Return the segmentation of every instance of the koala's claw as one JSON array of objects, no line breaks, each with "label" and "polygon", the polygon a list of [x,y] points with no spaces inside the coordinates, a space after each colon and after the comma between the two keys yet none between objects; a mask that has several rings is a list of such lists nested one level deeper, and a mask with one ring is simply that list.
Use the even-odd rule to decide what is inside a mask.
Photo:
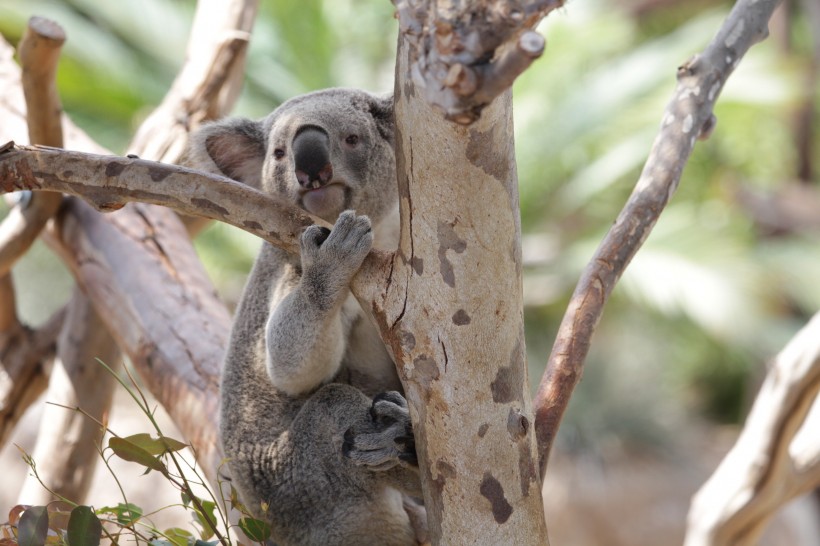
[{"label": "koala's claw", "polygon": [[342,450],[344,456],[350,459],[356,464],[367,466],[374,470],[387,470],[399,464],[417,466],[418,462],[411,422],[406,401],[402,395],[392,391],[379,394],[374,399],[369,411],[370,421],[352,427],[345,432]]},{"label": "koala's claw", "polygon": [[303,239],[305,243],[309,243],[313,246],[318,247],[322,245],[326,241],[332,231],[325,227],[317,225],[307,227],[303,235]]},{"label": "koala's claw", "polygon": [[303,266],[308,267],[313,265],[347,271],[346,275],[352,276],[358,269],[366,256],[372,248],[373,240],[372,227],[369,218],[363,215],[357,216],[354,211],[344,211],[338,218],[332,230],[317,225],[309,226],[304,232],[301,239],[301,250]]}]

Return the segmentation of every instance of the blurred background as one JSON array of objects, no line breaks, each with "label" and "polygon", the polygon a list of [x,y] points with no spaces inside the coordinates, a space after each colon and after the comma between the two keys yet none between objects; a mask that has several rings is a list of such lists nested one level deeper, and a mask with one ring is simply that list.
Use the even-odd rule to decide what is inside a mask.
[{"label": "blurred background", "polygon": [[[728,83],[716,107],[717,127],[709,140],[698,143],[674,198],[616,289],[594,337],[583,380],[576,391],[560,431],[545,490],[550,535],[555,544],[680,544],[689,499],[731,445],[769,360],[820,306],[820,196],[816,191],[820,168],[820,22],[816,0],[786,0],[772,20],[770,38],[750,51]],[[675,84],[675,68],[707,45],[734,2],[717,0],[574,0],[548,16],[540,28],[547,38],[547,52],[514,85],[516,141],[524,232],[526,322],[531,384],[535,391],[560,321],[579,274],[634,187]],[[121,154],[137,126],[160,101],[181,64],[194,8],[194,0],[0,0],[0,33],[15,45],[32,14],[53,18],[68,31],[58,81],[65,110],[93,139]],[[329,86],[355,86],[378,92],[392,90],[397,26],[389,0],[263,0],[250,46],[245,87],[235,114],[259,118],[293,95]],[[67,300],[73,281],[57,259],[39,244],[14,270],[23,319],[36,325]],[[227,225],[216,224],[199,237],[195,244],[222,297],[233,306],[260,241]],[[820,510],[812,497],[806,497],[785,511],[763,543],[774,545],[820,544]]]}]

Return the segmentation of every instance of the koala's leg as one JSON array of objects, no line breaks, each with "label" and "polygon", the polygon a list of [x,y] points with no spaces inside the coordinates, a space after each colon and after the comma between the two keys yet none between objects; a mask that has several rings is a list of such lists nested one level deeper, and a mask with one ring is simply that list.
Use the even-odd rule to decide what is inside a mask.
[{"label": "koala's leg", "polygon": [[343,384],[331,384],[321,388],[307,400],[288,429],[261,461],[269,492],[258,491],[260,497],[269,499],[269,517],[275,530],[274,539],[285,544],[415,544],[414,532],[397,485],[402,484],[415,491],[420,489],[418,471],[412,464],[416,455],[407,451],[412,444],[412,433],[401,412],[395,409],[393,392],[389,394],[390,401],[377,397],[374,402],[356,388]]},{"label": "koala's leg", "polygon": [[369,419],[357,421],[354,425],[347,429],[344,436],[343,454],[358,466],[381,473],[381,479],[398,489],[412,495],[420,496],[421,492],[415,443],[407,402],[401,394],[393,390],[375,396],[369,409]]},{"label": "koala's leg", "polygon": [[275,303],[266,327],[267,369],[274,385],[291,396],[309,392],[330,379],[337,373],[346,348],[349,326],[343,323],[341,308],[349,293],[349,285],[372,246],[373,238],[370,220],[365,216],[356,216],[353,211],[345,211],[340,215],[331,231],[318,226],[310,226],[301,237],[301,258],[302,274],[297,287]]}]

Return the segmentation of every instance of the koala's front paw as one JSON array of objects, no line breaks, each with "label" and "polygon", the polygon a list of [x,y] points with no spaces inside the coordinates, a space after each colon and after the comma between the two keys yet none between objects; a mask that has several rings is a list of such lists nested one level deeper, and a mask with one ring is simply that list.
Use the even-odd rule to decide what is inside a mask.
[{"label": "koala's front paw", "polygon": [[304,279],[309,292],[322,306],[331,305],[335,302],[339,292],[347,286],[372,248],[373,238],[371,223],[367,216],[356,216],[355,211],[345,211],[338,218],[332,230],[316,225],[308,227],[302,235],[300,247]]},{"label": "koala's front paw", "polygon": [[399,464],[418,466],[412,427],[406,400],[397,392],[392,391],[378,394],[373,400],[370,410],[370,421],[352,427],[344,434],[343,454],[357,464],[367,466],[374,470],[387,470]]}]

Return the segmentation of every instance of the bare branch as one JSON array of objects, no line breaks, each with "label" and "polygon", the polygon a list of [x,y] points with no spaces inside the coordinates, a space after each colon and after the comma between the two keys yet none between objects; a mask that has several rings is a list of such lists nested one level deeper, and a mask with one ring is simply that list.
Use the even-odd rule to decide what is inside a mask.
[{"label": "bare branch", "polygon": [[770,517],[789,500],[820,485],[820,443],[817,432],[820,421],[820,403],[816,402],[820,388],[820,314],[817,314],[789,343],[776,358],[763,383],[739,438],[710,479],[703,485],[693,499],[688,519],[686,546],[712,546],[723,545],[750,546],[756,543]]},{"label": "bare branch", "polygon": [[532,30],[539,20],[554,9],[563,5],[563,0],[486,0],[482,2],[461,2],[453,0],[441,2],[426,2],[419,0],[395,0],[401,32],[409,44],[413,79],[429,103],[443,111],[446,118],[464,125],[474,122],[489,103],[512,85],[513,81],[536,59],[542,54],[545,42],[542,36]]},{"label": "bare branch", "polygon": [[[98,459],[96,451],[104,432],[95,422],[78,412],[67,411],[64,407],[80,407],[87,414],[99,420],[109,411],[114,390],[114,377],[95,359],[99,359],[116,370],[119,366],[120,353],[104,322],[92,307],[89,299],[80,291],[75,289],[58,341],[57,358],[50,375],[46,401],[64,406],[47,405],[43,410],[33,457],[37,461],[39,478],[30,475],[24,482],[19,497],[19,503],[46,504],[53,500],[51,491],[81,503],[91,485],[94,471]],[[42,487],[41,481],[49,488]]]},{"label": "bare branch", "polygon": [[[20,43],[19,52],[22,68],[22,83],[29,114],[27,121],[30,142],[44,145],[61,147],[63,143],[61,120],[62,109],[55,81],[57,64],[62,46],[65,40],[65,33],[59,25],[46,19],[34,17],[29,20],[27,29]],[[62,195],[45,192],[34,196],[25,206],[19,205],[0,223],[0,276],[7,274],[14,262],[28,250],[46,223],[56,212],[62,200]]]},{"label": "bare branch", "polygon": [[11,328],[0,332],[0,365],[3,369],[0,373],[0,445],[3,445],[19,419],[45,389],[47,385],[46,367],[54,355],[57,337],[64,321],[65,310],[61,310],[49,319],[45,325],[34,331],[22,325],[18,324]]},{"label": "bare branch", "polygon": [[676,89],[662,119],[661,128],[633,193],[582,274],[563,319],[535,400],[541,474],[543,478],[553,440],[572,392],[581,376],[591,337],[603,311],[603,307],[617,281],[650,232],[669,199],[677,188],[681,174],[697,139],[707,137],[715,125],[713,106],[724,84],[747,50],[768,35],[767,22],[780,0],[739,0],[708,47],[678,68]]},{"label": "bare branch", "polygon": [[215,484],[216,470],[221,459],[217,445],[215,421],[217,414],[219,370],[230,327],[230,315],[214,290],[180,222],[174,213],[160,207],[136,204],[119,213],[102,216],[80,200],[69,200],[58,215],[56,239],[61,257],[70,269],[122,350],[130,359],[148,388],[166,409],[185,438],[193,445],[209,479]]},{"label": "bare branch", "polygon": [[314,223],[326,224],[293,205],[225,177],[197,171],[179,166],[138,159],[73,152],[43,147],[15,146],[4,153],[0,150],[0,191],[5,192],[21,190],[46,190],[57,191],[84,198],[99,211],[117,210],[126,203],[135,201],[166,206],[179,212],[219,220],[243,229],[291,252],[298,252],[298,238],[302,229]]},{"label": "bare branch", "polygon": [[129,147],[129,152],[146,158],[172,163],[178,161],[188,141],[188,134],[203,121],[224,116],[233,107],[243,80],[244,64],[247,47],[258,6],[258,0],[199,0],[187,48],[186,61],[162,103],[141,125]]}]

